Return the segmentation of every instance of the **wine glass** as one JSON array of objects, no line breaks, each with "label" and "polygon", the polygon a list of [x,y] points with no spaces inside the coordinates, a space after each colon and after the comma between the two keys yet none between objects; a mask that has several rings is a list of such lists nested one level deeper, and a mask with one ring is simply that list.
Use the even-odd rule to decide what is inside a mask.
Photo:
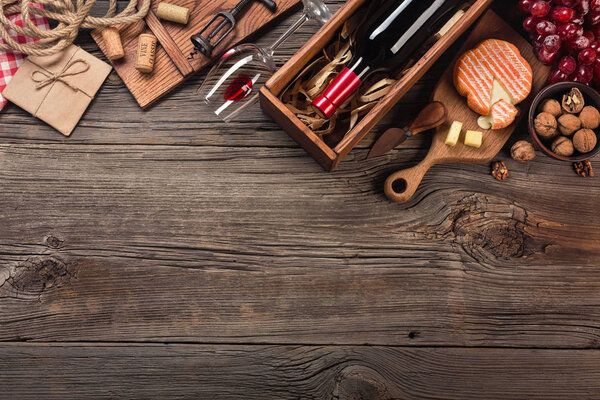
[{"label": "wine glass", "polygon": [[281,35],[270,47],[266,48],[253,44],[241,44],[227,51],[210,70],[201,86],[197,92],[214,113],[226,122],[230,122],[243,111],[257,102],[258,98],[258,91],[275,72],[276,67],[273,55],[278,47],[304,24],[309,20],[314,20],[323,25],[331,17],[331,13],[322,0],[303,0],[304,8],[302,16]]}]

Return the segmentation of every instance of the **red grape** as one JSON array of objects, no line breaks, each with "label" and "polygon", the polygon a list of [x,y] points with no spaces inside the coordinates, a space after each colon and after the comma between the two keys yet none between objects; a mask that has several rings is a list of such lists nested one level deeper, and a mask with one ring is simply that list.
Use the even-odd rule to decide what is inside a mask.
[{"label": "red grape", "polygon": [[584,36],[590,40],[592,43],[595,39],[595,36],[593,32],[588,30],[586,31],[584,31],[583,36]]},{"label": "red grape", "polygon": [[573,39],[571,39],[566,42],[566,46],[567,50],[573,53],[577,53],[581,51],[582,50],[589,48],[589,47],[591,43],[589,39],[584,36],[580,36]]},{"label": "red grape", "polygon": [[561,58],[558,64],[558,69],[567,75],[572,75],[575,71],[577,66],[576,62],[574,58],[570,56],[566,56],[562,58]]},{"label": "red grape", "polygon": [[555,24],[547,20],[540,20],[536,25],[536,32],[541,35],[547,36],[556,34],[557,30],[557,28]]},{"label": "red grape", "polygon": [[563,72],[559,70],[555,70],[550,74],[549,79],[548,78],[549,83],[555,83],[569,80],[569,75],[568,75]]},{"label": "red grape", "polygon": [[590,7],[592,11],[600,11],[600,0],[591,0],[590,3]]},{"label": "red grape", "polygon": [[542,47],[539,51],[539,55],[540,61],[546,65],[550,66],[554,65],[561,55],[560,52],[550,52],[546,50]]},{"label": "red grape", "polygon": [[591,66],[585,65],[579,65],[576,70],[575,75],[573,79],[576,82],[580,82],[585,84],[589,84],[592,81],[593,77],[593,69]]},{"label": "red grape", "polygon": [[[584,31],[582,27],[576,24],[572,23],[567,23],[559,26],[557,32],[563,41],[565,41],[582,35]],[[528,17],[531,18],[533,17]]]},{"label": "red grape", "polygon": [[540,17],[540,18],[545,16],[549,13],[551,8],[549,2],[541,0],[539,0],[532,4],[531,9],[530,11],[532,15],[536,17]]},{"label": "red grape", "polygon": [[559,52],[550,52],[546,50],[546,49],[542,47],[539,51],[538,54],[538,58],[543,64],[548,65],[552,65],[558,58],[560,54]]},{"label": "red grape", "polygon": [[525,13],[530,13],[532,4],[533,4],[533,0],[520,0],[519,3],[519,8]]},{"label": "red grape", "polygon": [[536,32],[536,26],[539,20],[538,18],[531,16],[525,19],[523,23],[523,26],[526,31],[530,33]]},{"label": "red grape", "polygon": [[580,64],[589,65],[593,64],[595,62],[596,58],[596,51],[592,49],[588,48],[583,50],[579,53],[578,58]]},{"label": "red grape", "polygon": [[558,52],[560,49],[561,45],[561,41],[559,36],[557,35],[550,35],[545,38],[543,44],[542,42],[542,46],[548,51],[551,52]]},{"label": "red grape", "polygon": [[[572,21],[575,16],[575,12],[573,9],[566,7],[555,7],[551,13],[551,17],[555,22],[560,23],[566,23]],[[532,8],[532,15],[533,13],[533,6]]]}]

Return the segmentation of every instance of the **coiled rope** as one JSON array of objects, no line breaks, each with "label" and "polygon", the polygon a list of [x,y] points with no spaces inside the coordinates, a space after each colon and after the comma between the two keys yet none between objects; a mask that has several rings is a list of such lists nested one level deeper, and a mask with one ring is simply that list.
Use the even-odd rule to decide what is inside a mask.
[{"label": "coiled rope", "polygon": [[[89,15],[90,11],[96,0],[38,0],[34,3],[24,0],[0,0],[2,11],[0,15],[0,36],[6,43],[0,43],[0,50],[14,50],[30,55],[41,56],[55,54],[72,44],[81,28],[95,29],[122,24],[132,24],[145,17],[151,5],[151,0],[142,0],[140,8],[135,10],[139,0],[131,0],[125,9],[117,14],[117,0],[109,0],[108,12],[102,17],[93,17]],[[47,30],[39,29],[30,19],[31,14],[39,15],[59,22],[55,28]],[[21,35],[40,40],[33,43],[17,43],[8,33],[9,28]],[[7,15],[21,12],[24,26],[19,26],[7,18]],[[44,9],[38,6],[44,4]]]}]

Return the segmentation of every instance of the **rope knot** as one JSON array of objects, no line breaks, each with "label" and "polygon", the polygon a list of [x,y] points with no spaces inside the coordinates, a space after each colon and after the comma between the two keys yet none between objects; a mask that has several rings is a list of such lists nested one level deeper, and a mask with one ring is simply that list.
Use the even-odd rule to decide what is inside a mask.
[{"label": "rope knot", "polygon": [[30,78],[36,83],[35,88],[40,90],[41,88],[59,81],[61,82],[75,91],[79,91],[79,88],[75,87],[65,80],[66,77],[81,74],[89,70],[90,66],[88,62],[82,59],[78,59],[68,62],[65,67],[59,73],[53,73],[42,69],[33,71]]}]

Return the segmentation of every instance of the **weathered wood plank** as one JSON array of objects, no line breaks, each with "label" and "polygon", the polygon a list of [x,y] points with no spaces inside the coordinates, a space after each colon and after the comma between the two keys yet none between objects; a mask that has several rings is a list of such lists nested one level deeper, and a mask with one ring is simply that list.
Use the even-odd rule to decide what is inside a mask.
[{"label": "weathered wood plank", "polygon": [[369,399],[373,400],[408,399],[591,399],[600,396],[600,355],[594,350],[438,349],[427,348],[411,349],[375,347],[322,347],[173,345],[140,346],[136,345],[26,345],[0,345],[0,384],[2,395],[12,400],[39,398],[47,400],[115,398],[142,399],[179,399],[184,398],[209,399]]},{"label": "weathered wood plank", "polygon": [[89,340],[176,341],[250,343],[299,343],[460,345],[558,347],[598,347],[600,320],[600,229],[600,187],[596,181],[578,179],[568,167],[542,157],[512,173],[510,180],[500,184],[488,176],[487,166],[447,166],[433,169],[412,201],[402,206],[389,204],[380,192],[380,182],[406,157],[387,166],[378,161],[356,161],[326,175],[299,149],[194,147],[160,146],[5,145],[0,147],[0,340],[72,341]]}]

